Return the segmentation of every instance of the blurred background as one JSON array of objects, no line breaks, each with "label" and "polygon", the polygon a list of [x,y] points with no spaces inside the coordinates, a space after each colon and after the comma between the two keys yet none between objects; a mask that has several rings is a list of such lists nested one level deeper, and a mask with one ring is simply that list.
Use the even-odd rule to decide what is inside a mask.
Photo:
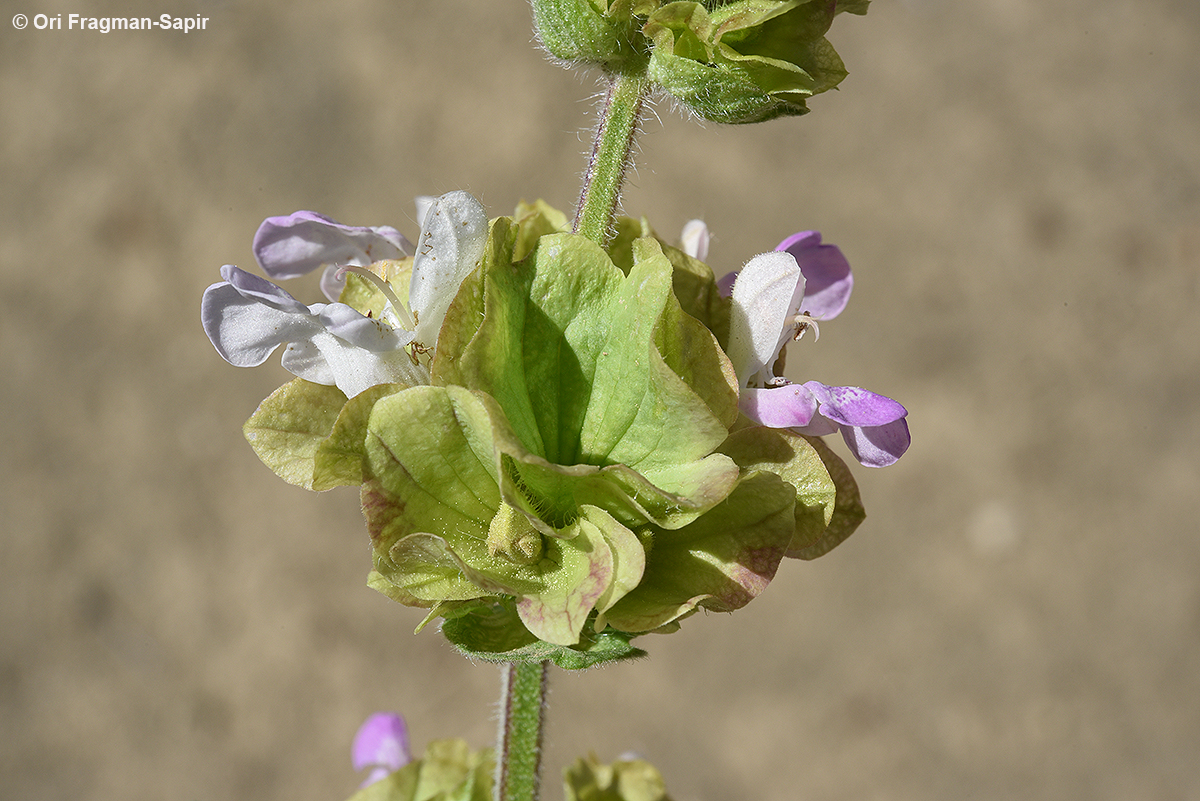
[{"label": "blurred background", "polygon": [[[915,444],[896,467],[857,471],[870,517],[850,541],[815,563],[787,562],[763,597],[735,615],[694,616],[677,635],[645,639],[649,661],[554,677],[547,758],[550,800],[562,765],[592,750],[604,761],[635,750],[659,765],[676,800],[1200,799],[1200,313],[1200,4],[1189,0],[876,0],[867,18],[840,16],[830,35],[852,73],[839,91],[813,99],[810,116],[749,127],[697,126],[663,103],[648,118],[624,207],[672,238],[688,218],[702,215],[715,234],[709,261],[722,274],[796,230],[815,227],[849,256],[858,282],[848,312],[788,353],[791,377],[865,386],[906,403]],[[567,210],[576,199],[596,81],[549,65],[531,45],[530,11],[522,0],[123,3],[77,2],[54,7],[7,0],[0,22],[0,268],[0,799],[342,800],[358,786],[348,761],[352,733],[370,712],[389,708],[407,715],[415,744],[453,735],[485,747],[494,737],[497,670],[463,661],[432,631],[411,635],[421,616],[365,588],[370,552],[353,489],[316,495],[285,485],[256,460],[239,429],[260,400],[289,377],[277,363],[240,371],[220,361],[199,328],[199,297],[224,262],[254,268],[250,240],[263,217],[311,208],[353,225],[393,225],[415,236],[413,196],[469,189],[497,216],[539,196]],[[208,16],[207,30],[188,33],[15,30],[16,13]],[[294,282],[292,292],[315,303],[316,286]]]}]

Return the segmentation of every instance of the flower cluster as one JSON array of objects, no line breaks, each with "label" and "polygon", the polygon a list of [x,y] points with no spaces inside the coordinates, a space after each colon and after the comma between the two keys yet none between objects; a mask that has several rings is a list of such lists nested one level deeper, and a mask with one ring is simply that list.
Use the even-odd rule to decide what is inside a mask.
[{"label": "flower cluster", "polygon": [[663,2],[659,0],[532,0],[539,39],[550,54],[570,64],[593,65],[613,73],[643,76],[700,117],[723,123],[750,123],[807,113],[807,98],[835,88],[847,74],[843,62],[825,36],[838,13],[865,14],[870,0],[720,0]]},{"label": "flower cluster", "polygon": [[[358,792],[348,801],[418,801],[435,798],[447,801],[483,801],[492,799],[494,757],[490,749],[472,753],[465,741],[457,739],[437,740],[430,742],[421,758],[413,759],[407,725],[403,717],[392,712],[379,712],[369,716],[356,733],[352,747],[352,760],[355,771],[370,770]],[[629,754],[609,765],[599,763],[595,757],[577,760],[562,773],[566,801],[669,801],[662,775],[649,762]]]},{"label": "flower cluster", "polygon": [[358,484],[374,552],[370,586],[406,605],[427,608],[452,643],[471,656],[506,661],[553,661],[570,669],[637,654],[629,640],[644,632],[673,630],[696,610],[733,611],[763,592],[785,556],[813,559],[852,533],[864,515],[848,468],[818,437],[839,431],[857,460],[871,467],[893,463],[909,445],[905,410],[895,401],[858,388],[792,383],[777,374],[786,344],[842,311],[851,292],[851,273],[839,250],[807,231],[750,260],[732,280],[718,281],[704,261],[709,238],[703,223],[690,224],[678,249],[659,239],[646,223],[623,218],[606,248],[568,231],[565,216],[539,202],[489,222],[481,205],[466,193],[453,192],[425,203],[416,246],[391,228],[353,228],[308,212],[266,220],[255,239],[255,253],[266,274],[279,279],[324,267],[331,303],[306,306],[274,284],[229,265],[203,296],[202,323],[219,354],[237,366],[259,365],[282,345],[284,366],[298,377],[267,398],[246,424],[246,436],[264,462],[290,483],[316,490]]}]

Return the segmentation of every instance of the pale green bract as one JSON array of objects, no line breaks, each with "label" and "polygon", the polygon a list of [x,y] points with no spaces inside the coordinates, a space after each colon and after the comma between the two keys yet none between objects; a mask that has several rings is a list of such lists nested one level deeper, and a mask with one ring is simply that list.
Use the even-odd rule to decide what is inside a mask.
[{"label": "pale green bract", "polygon": [[[379,384],[349,399],[336,388],[295,379],[265,400],[245,427],[258,455],[285,480],[314,490],[358,484],[375,557],[369,584],[393,599],[444,618],[442,632],[467,655],[497,661],[552,661],[575,669],[641,654],[629,641],[641,633],[671,631],[696,610],[735,611],[765,590],[785,555],[811,559],[842,541],[863,517],[856,489],[846,466],[823,445],[793,433],[751,425],[738,411],[739,381],[727,354],[730,309],[707,266],[659,240],[645,222],[622,219],[607,251],[584,237],[564,233],[564,216],[540,203],[492,221],[478,241],[478,265],[461,282],[429,355],[429,385]],[[340,300],[365,314],[383,305],[373,285],[352,275]],[[392,275],[409,268],[402,260],[386,266]]]}]

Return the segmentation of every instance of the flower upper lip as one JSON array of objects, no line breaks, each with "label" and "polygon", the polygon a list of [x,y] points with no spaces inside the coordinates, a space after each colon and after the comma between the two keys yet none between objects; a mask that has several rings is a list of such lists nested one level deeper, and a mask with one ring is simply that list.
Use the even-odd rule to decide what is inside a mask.
[{"label": "flower upper lip", "polygon": [[[278,346],[286,344],[282,365],[295,375],[315,383],[335,385],[350,397],[378,383],[428,384],[428,368],[414,362],[404,348],[413,343],[432,348],[448,308],[463,279],[475,268],[482,256],[487,233],[487,218],[482,206],[466,192],[451,192],[432,201],[426,214],[409,286],[409,305],[417,322],[410,328],[396,323],[410,319],[407,308],[382,320],[369,317],[340,302],[307,306],[275,284],[228,264],[221,268],[223,281],[207,287],[202,302],[202,326],[220,356],[238,367],[262,364]],[[283,217],[268,218],[259,228],[254,241],[254,254],[267,274],[278,279],[295,277],[323,266],[322,290],[333,299],[338,288],[337,269],[343,265],[362,268],[376,261],[402,257],[413,252],[413,246],[395,228],[346,226],[313,212],[303,211]]]},{"label": "flower upper lip", "polygon": [[356,733],[352,745],[352,764],[356,771],[372,769],[361,786],[365,787],[384,778],[389,774],[403,767],[412,761],[408,729],[404,718],[398,714],[387,712],[378,712],[369,716]]},{"label": "flower upper lip", "polygon": [[328,217],[312,211],[299,211],[289,215],[269,217],[260,226],[255,234],[252,249],[258,263],[271,279],[280,280],[298,277],[320,267],[325,269],[320,286],[329,300],[336,302],[341,284],[332,277],[336,269],[343,265],[366,266],[377,261],[402,258],[413,255],[413,246],[402,233],[391,227],[359,227],[340,224]]}]

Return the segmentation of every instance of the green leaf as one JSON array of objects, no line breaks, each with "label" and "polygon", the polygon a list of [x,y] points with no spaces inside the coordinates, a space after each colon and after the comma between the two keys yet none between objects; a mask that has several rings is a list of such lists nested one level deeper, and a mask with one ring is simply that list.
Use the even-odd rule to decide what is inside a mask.
[{"label": "green leaf", "polygon": [[519,204],[513,218],[517,227],[517,238],[512,257],[513,262],[520,262],[531,252],[538,238],[547,234],[570,231],[570,221],[565,214],[540,199],[533,204],[528,204],[523,201]]},{"label": "green leaf", "polygon": [[315,457],[320,446],[330,434],[347,399],[337,387],[317,384],[297,378],[281,387],[264,400],[243,427],[244,436],[260,459],[287,483],[314,490]]},{"label": "green leaf", "polygon": [[[624,464],[646,474],[704,458],[726,437],[728,424],[736,414],[736,393],[723,354],[703,327],[682,313],[672,291],[673,266],[653,240],[644,239],[631,249],[633,264],[625,277],[603,250],[586,238],[565,234],[543,235],[530,255],[518,265],[511,264],[514,243],[501,221],[497,221],[484,265],[483,320],[460,353],[440,348],[432,376],[435,385],[457,384],[485,391],[498,401],[517,436],[528,450],[556,464]],[[661,426],[662,419],[672,419],[674,426]]]},{"label": "green leaf", "polygon": [[673,290],[682,310],[696,319],[712,332],[719,344],[727,344],[728,340],[731,303],[728,297],[722,296],[712,269],[705,263],[693,258],[677,248],[659,240],[663,251],[673,266],[672,278]]},{"label": "green leaf", "polygon": [[486,541],[488,527],[501,502],[490,444],[466,433],[458,420],[446,389],[417,386],[383,398],[373,406],[368,422],[364,464],[363,507],[374,549],[375,569],[401,589],[423,601],[460,600],[486,595],[489,591],[478,587],[459,571],[458,558],[473,562],[487,558]]},{"label": "green leaf", "polygon": [[[602,611],[637,584],[644,564],[642,545],[629,529],[598,507],[582,506],[558,529],[535,516],[537,502],[522,495],[522,485],[502,472],[506,458],[553,472],[554,467],[520,447],[494,400],[458,387],[417,387],[387,396],[373,406],[367,428],[363,507],[372,539],[376,573],[371,584],[399,602],[421,606],[501,595],[515,596],[522,623],[541,640],[563,646],[577,643],[585,620],[594,608]],[[511,536],[497,535],[497,511],[508,505],[508,515],[526,515],[528,533],[543,532],[542,542],[518,549],[509,548]],[[584,467],[595,476],[600,468]]]},{"label": "green leaf", "polygon": [[[634,243],[634,265],[608,301],[607,326],[576,338],[576,352],[592,376],[591,391],[580,432],[577,461],[602,464],[623,463],[643,473],[703,458],[726,437],[729,410],[736,408],[736,390],[720,379],[725,360],[710,335],[700,333],[697,322],[681,314],[671,286],[672,267],[655,241],[647,238]],[[594,323],[582,317],[581,329]],[[662,425],[663,420],[672,420],[671,426]]]}]

